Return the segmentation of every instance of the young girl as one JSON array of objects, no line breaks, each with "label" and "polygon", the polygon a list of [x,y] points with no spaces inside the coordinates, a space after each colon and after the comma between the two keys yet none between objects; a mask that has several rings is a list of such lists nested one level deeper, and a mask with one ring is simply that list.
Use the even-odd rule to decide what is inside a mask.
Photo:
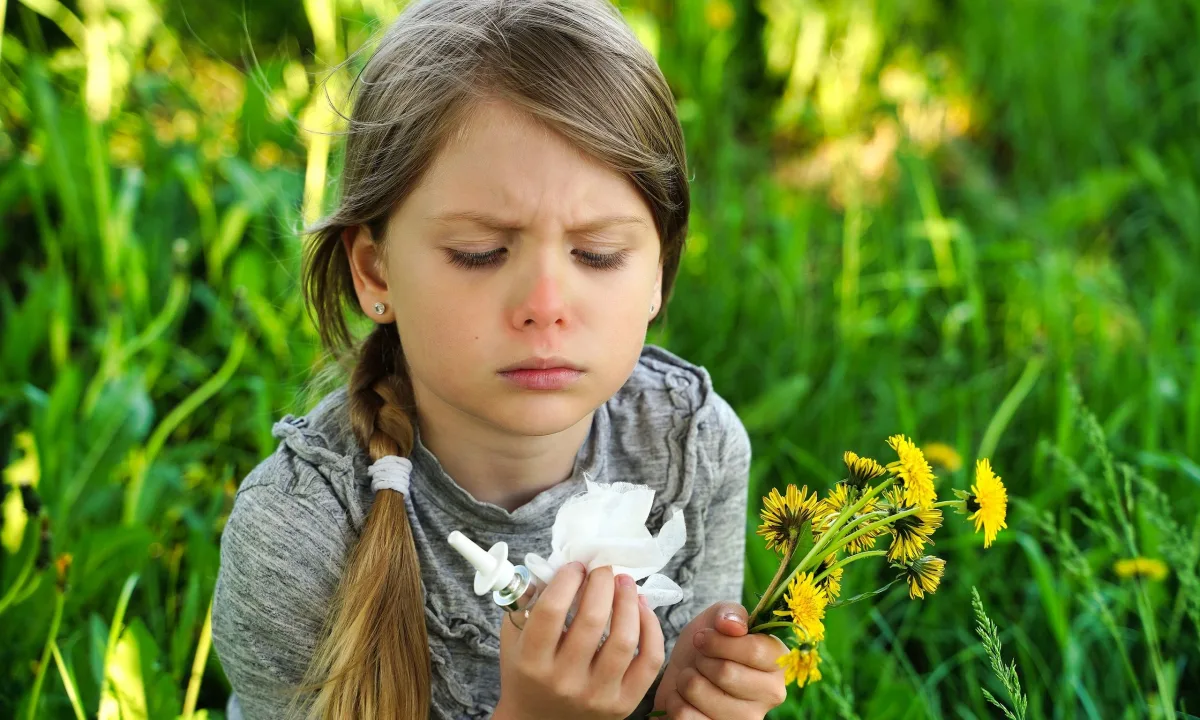
[{"label": "young girl", "polygon": [[[332,392],[304,417],[286,416],[273,427],[281,445],[241,483],[224,535],[213,609],[214,646],[232,685],[229,718],[563,718],[621,718],[664,709],[670,718],[757,719],[785,698],[778,639],[747,634],[741,598],[750,451],[746,431],[703,370],[643,341],[669,295],[684,243],[689,201],[683,138],[669,89],[655,62],[607,0],[433,0],[412,4],[388,31],[358,80],[337,210],[315,228],[305,257],[304,290],[326,348],[352,365],[348,387]],[[639,602],[630,577],[570,565],[557,572],[520,630],[489,598],[472,593],[472,570],[445,541],[458,528],[484,547],[506,540],[512,558],[548,553],[556,511],[586,480],[643,482],[657,493],[648,526],[656,533],[668,507],[684,511],[688,541],[662,571],[683,588],[683,601],[652,611]],[[357,306],[377,325],[355,346],[343,315],[343,302]],[[578,591],[581,603],[566,633],[563,621]]]}]

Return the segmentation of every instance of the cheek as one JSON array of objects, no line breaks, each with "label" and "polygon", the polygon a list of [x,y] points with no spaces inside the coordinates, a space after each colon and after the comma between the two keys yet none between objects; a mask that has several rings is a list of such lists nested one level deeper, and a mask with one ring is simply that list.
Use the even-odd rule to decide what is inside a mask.
[{"label": "cheek", "polygon": [[650,316],[651,293],[648,285],[643,287],[644,283],[636,282],[618,292],[609,291],[589,300],[583,322],[588,327],[588,342],[593,365],[604,369],[607,384],[616,386],[607,389],[615,392],[632,371],[638,360],[643,346]]},{"label": "cheek", "polygon": [[472,294],[472,288],[455,282],[441,273],[418,269],[413,272],[399,273],[392,293],[395,303],[397,325],[409,364],[424,377],[438,378],[450,383],[462,382],[468,373],[488,366],[485,348],[484,316],[472,308],[479,308],[481,300]]}]

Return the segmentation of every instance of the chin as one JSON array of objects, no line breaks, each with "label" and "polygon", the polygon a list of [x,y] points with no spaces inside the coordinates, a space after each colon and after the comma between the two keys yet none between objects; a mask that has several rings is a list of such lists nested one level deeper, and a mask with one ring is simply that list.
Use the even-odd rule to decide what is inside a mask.
[{"label": "chin", "polygon": [[530,436],[543,436],[555,434],[573,427],[601,404],[603,400],[596,402],[577,394],[566,392],[550,393],[531,393],[509,394],[499,397],[480,410],[479,414],[493,424],[511,433]]}]

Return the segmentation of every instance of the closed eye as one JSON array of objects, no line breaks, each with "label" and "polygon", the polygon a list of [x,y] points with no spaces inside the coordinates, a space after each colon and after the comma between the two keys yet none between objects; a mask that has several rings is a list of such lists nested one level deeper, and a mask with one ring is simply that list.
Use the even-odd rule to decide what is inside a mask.
[{"label": "closed eye", "polygon": [[[489,251],[474,253],[449,249],[445,249],[448,260],[453,265],[466,269],[478,269],[498,265],[502,262],[507,252],[507,248],[501,247]],[[628,259],[629,252],[625,250],[609,253],[596,253],[577,249],[572,252],[582,263],[592,268],[602,270],[614,270],[623,267]]]},{"label": "closed eye", "polygon": [[574,253],[578,257],[586,264],[594,268],[604,270],[613,270],[618,269],[624,266],[628,258],[628,250],[622,250],[611,253],[596,253],[580,250],[575,250]]},{"label": "closed eye", "polygon": [[467,269],[476,269],[496,265],[503,259],[503,255],[507,252],[507,248],[501,247],[489,251],[477,253],[464,252],[450,249],[446,249],[446,253],[449,260],[453,265]]}]

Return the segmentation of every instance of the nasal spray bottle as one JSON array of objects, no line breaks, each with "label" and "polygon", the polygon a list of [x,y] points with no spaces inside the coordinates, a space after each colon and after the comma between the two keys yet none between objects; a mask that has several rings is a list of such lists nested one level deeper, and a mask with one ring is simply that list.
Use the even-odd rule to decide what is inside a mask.
[{"label": "nasal spray bottle", "polygon": [[474,591],[479,597],[491,591],[495,603],[510,614],[510,618],[518,628],[523,628],[530,609],[543,589],[541,584],[524,565],[513,566],[508,559],[508,547],[506,542],[497,542],[487,552],[456,529],[448,537],[449,544],[476,569],[474,580]]}]

